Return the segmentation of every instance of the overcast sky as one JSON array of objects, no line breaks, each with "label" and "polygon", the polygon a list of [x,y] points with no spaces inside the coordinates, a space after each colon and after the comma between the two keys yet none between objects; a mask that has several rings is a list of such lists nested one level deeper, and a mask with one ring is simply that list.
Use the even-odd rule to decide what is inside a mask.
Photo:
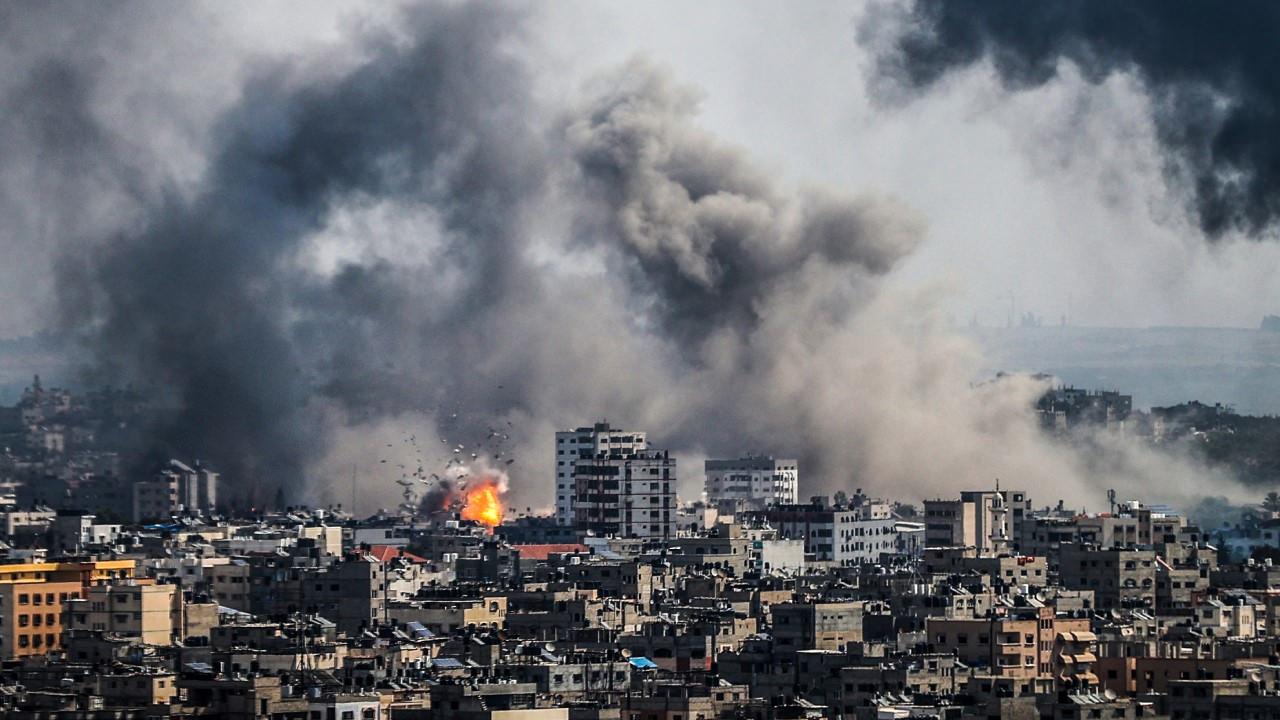
[{"label": "overcast sky", "polygon": [[[874,34],[863,31],[885,4],[729,2],[580,2],[539,3],[533,7],[530,48],[540,95],[570,98],[591,75],[636,55],[647,57],[703,91],[701,124],[749,150],[756,160],[790,182],[828,183],[853,190],[891,193],[917,209],[928,221],[928,241],[895,274],[895,283],[936,286],[957,323],[1004,324],[1012,302],[1055,323],[1067,312],[1075,325],[1255,325],[1263,314],[1280,310],[1280,285],[1271,281],[1280,262],[1280,244],[1225,238],[1211,245],[1187,220],[1162,180],[1144,87],[1133,77],[1117,73],[1100,85],[1090,84],[1064,62],[1059,78],[1037,89],[1005,92],[987,64],[960,69],[918,97],[895,103],[872,100]],[[387,6],[346,3],[213,3],[170,16],[125,8],[86,39],[70,31],[46,40],[9,37],[8,52],[27,58],[33,45],[48,45],[42,55],[55,56],[60,46],[91,44],[99,55],[104,83],[92,100],[95,113],[126,136],[141,115],[152,136],[130,139],[141,146],[140,174],[191,179],[200,172],[205,134],[219,111],[235,100],[243,74],[267,59],[303,59],[317,72],[335,72],[358,60],[348,39],[361,28],[391,22]],[[11,217],[4,263],[0,269],[6,309],[0,316],[0,337],[27,334],[46,324],[46,269],[59,240],[33,230],[44,224],[23,197],[29,182],[8,190],[19,217]],[[122,215],[107,193],[98,214],[111,220]],[[183,98],[184,115],[171,116],[171,97]],[[5,83],[17,83],[22,74],[8,72]]]}]

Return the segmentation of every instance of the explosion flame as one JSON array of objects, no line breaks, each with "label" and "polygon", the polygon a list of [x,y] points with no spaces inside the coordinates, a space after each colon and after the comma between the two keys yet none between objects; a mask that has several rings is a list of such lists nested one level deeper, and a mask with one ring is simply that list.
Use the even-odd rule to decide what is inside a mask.
[{"label": "explosion flame", "polygon": [[469,482],[464,489],[464,500],[460,515],[462,519],[478,522],[488,527],[489,531],[501,523],[503,518],[503,511],[500,496],[503,488],[497,478],[483,477],[476,481]]}]

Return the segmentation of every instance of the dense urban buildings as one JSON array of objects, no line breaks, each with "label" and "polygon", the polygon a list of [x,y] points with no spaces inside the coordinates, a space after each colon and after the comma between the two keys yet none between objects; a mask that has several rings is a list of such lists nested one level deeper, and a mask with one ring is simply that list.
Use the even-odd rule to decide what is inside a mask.
[{"label": "dense urban buildings", "polygon": [[[339,507],[235,508],[215,471],[196,461],[124,462],[102,436],[102,401],[33,384],[19,405],[4,412],[10,442],[0,472],[0,709],[17,718],[461,718],[483,720],[884,720],[890,718],[1280,718],[1280,565],[1280,498],[1258,507],[1254,529],[1204,531],[1177,509],[1109,496],[1105,512],[1086,513],[1057,502],[1038,508],[1028,490],[991,487],[928,498],[872,497],[856,486],[800,501],[797,462],[768,456],[705,462],[704,497],[682,498],[675,457],[649,446],[644,430],[616,430],[605,421],[555,435],[554,510],[483,522],[455,503],[428,507],[414,502],[359,518]],[[142,401],[106,394],[113,414]]]}]

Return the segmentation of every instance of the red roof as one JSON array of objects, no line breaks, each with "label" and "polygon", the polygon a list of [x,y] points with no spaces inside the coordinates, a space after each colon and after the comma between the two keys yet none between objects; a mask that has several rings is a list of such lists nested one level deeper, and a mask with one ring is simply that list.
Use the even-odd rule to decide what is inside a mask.
[{"label": "red roof", "polygon": [[549,555],[555,553],[585,553],[590,551],[586,545],[574,543],[563,543],[559,544],[536,544],[518,545],[512,546],[519,551],[521,559],[541,561],[547,560]]},{"label": "red roof", "polygon": [[425,563],[429,560],[404,551],[397,547],[386,545],[372,545],[368,553],[380,562],[385,563],[396,557],[401,557],[413,563]]}]

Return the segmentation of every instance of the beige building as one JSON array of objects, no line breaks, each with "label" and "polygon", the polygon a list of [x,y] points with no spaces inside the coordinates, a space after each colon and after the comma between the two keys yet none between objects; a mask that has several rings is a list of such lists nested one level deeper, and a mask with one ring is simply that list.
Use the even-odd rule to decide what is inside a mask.
[{"label": "beige building", "polygon": [[503,627],[507,614],[507,598],[499,596],[469,599],[396,601],[389,604],[387,610],[388,618],[399,623],[418,622],[434,632],[447,635],[457,629],[469,627]]},{"label": "beige building", "polygon": [[773,634],[777,643],[777,652],[786,654],[808,649],[845,651],[849,643],[863,641],[863,617],[865,604],[861,601],[837,603],[790,603],[776,604],[771,607]]},{"label": "beige building", "polygon": [[142,579],[113,584],[94,586],[86,589],[82,598],[68,600],[67,627],[74,630],[97,630],[140,639],[145,644],[167,645],[182,635],[182,599],[177,587],[169,584],[156,584]]},{"label": "beige building", "polygon": [[1086,618],[1058,617],[1052,608],[1038,608],[1018,615],[969,620],[965,619],[930,618],[926,620],[927,637],[934,651],[953,654],[969,667],[985,668],[984,674],[1017,678],[1052,678],[1063,686],[1078,687],[1095,687],[1098,680],[1091,667],[1096,660],[1096,637],[1090,630],[1090,621]]},{"label": "beige building", "polygon": [[177,689],[176,675],[169,673],[127,673],[98,675],[94,677],[95,685],[92,689],[92,693],[102,697],[106,707],[132,707],[158,705],[167,705],[174,699]]},{"label": "beige building", "polygon": [[925,500],[924,505],[926,547],[974,547],[980,557],[1008,553],[1015,549],[1024,522],[1030,511],[1030,500],[1025,492],[1016,490],[995,490],[991,491],[966,491],[956,500],[941,499]]}]

